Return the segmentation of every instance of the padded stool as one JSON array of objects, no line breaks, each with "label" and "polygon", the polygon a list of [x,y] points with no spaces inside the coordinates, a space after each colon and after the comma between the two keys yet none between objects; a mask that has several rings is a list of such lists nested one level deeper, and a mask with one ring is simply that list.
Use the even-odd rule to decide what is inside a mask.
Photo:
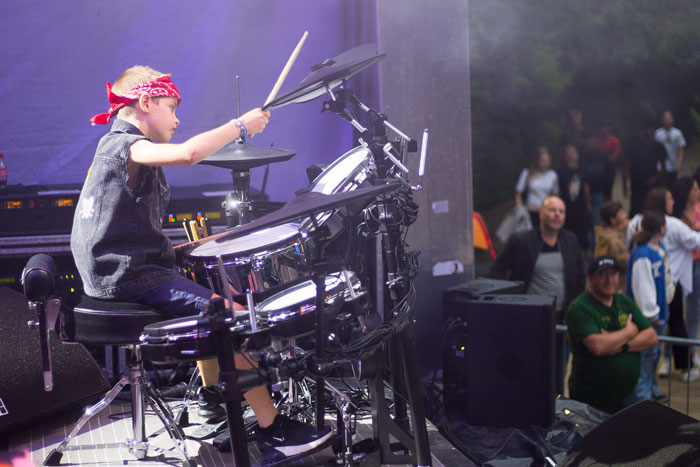
[{"label": "padded stool", "polygon": [[[62,306],[59,315],[61,341],[97,346],[119,345],[131,350],[127,370],[113,388],[97,403],[87,408],[66,437],[45,459],[44,465],[59,465],[64,451],[86,448],[82,446],[73,447],[68,445],[87,422],[110,404],[126,385],[130,385],[131,394],[133,438],[122,442],[98,447],[125,447],[138,459],[145,458],[149,449],[145,431],[145,409],[147,404],[156,413],[184,458],[182,465],[186,467],[196,467],[196,462],[188,456],[183,433],[174,420],[170,408],[159,399],[144,371],[139,344],[140,334],[146,325],[167,320],[169,317],[150,307],[140,304],[99,300],[84,296],[78,305],[72,309]],[[46,255],[36,255],[30,259],[22,275],[26,295],[31,306],[39,311],[40,321],[47,321],[44,304],[57,300],[53,293],[55,281],[55,264],[52,258]]]}]

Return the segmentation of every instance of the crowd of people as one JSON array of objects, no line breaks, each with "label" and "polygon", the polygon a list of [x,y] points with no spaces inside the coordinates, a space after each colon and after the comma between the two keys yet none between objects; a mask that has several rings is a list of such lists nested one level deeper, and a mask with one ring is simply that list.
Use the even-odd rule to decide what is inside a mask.
[{"label": "crowd of people", "polygon": [[[611,413],[640,400],[666,398],[659,389],[657,376],[670,377],[671,361],[685,382],[700,379],[700,358],[693,347],[669,346],[663,349],[657,338],[662,335],[697,338],[700,319],[700,167],[692,177],[678,175],[683,166],[686,142],[682,132],[673,126],[673,113],[663,111],[659,129],[651,122],[645,122],[637,140],[623,150],[609,123],[604,121],[595,133],[586,131],[580,111],[572,110],[562,146],[562,162],[557,170],[552,169],[551,157],[547,147],[539,147],[531,166],[523,170],[516,185],[515,201],[530,213],[533,229],[512,234],[490,270],[490,277],[524,281],[527,293],[555,296],[557,323],[568,324],[568,336],[558,335],[556,350],[556,390],[562,394],[570,352],[572,356],[568,385],[570,397]],[[630,206],[629,215],[619,200],[612,199],[616,171],[621,174],[623,196],[629,196]]]}]

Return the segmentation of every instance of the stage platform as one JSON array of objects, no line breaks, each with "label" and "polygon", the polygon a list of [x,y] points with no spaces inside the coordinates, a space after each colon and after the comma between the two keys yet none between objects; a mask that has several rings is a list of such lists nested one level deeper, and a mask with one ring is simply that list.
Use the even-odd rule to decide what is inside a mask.
[{"label": "stage platform", "polygon": [[[182,457],[169,436],[161,429],[162,425],[155,414],[148,410],[146,417],[147,434],[162,432],[149,438],[149,457],[138,461],[124,448],[106,448],[71,450],[64,453],[61,464],[81,467],[96,466],[179,466]],[[12,434],[8,438],[8,451],[26,451],[35,465],[41,465],[44,459],[65,437],[82,411],[74,411],[34,425]],[[131,435],[130,404],[114,402],[86,425],[78,436],[71,442],[70,446],[93,445],[105,445],[122,442]],[[475,466],[439,433],[436,427],[427,421],[433,466]],[[198,440],[187,438],[186,445],[188,453],[201,467],[217,467],[234,465],[232,454],[219,452],[212,444],[212,439]],[[333,465],[333,452],[330,447],[304,459],[287,465]],[[373,437],[370,417],[358,421],[354,442]],[[201,419],[196,415],[196,405],[190,403],[188,409],[191,425],[182,428],[186,435],[190,435],[199,428]],[[259,452],[254,442],[248,443],[251,463],[259,465]],[[327,420],[331,425],[335,426],[334,420]]]}]

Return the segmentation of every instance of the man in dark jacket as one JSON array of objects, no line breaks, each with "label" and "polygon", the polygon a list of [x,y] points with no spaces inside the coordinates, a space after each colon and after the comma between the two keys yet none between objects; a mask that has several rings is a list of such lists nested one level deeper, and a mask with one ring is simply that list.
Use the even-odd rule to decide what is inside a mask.
[{"label": "man in dark jacket", "polygon": [[[544,201],[540,210],[540,228],[514,234],[510,238],[503,253],[497,258],[488,275],[493,278],[520,281],[524,281],[527,294],[556,296],[556,322],[563,325],[565,318],[564,313],[570,302],[585,289],[585,279],[582,255],[577,238],[573,233],[562,229],[565,221],[565,205],[562,199],[556,196],[550,196]],[[563,334],[557,334],[557,363],[555,367],[557,393],[563,393],[564,379],[569,353]]]}]

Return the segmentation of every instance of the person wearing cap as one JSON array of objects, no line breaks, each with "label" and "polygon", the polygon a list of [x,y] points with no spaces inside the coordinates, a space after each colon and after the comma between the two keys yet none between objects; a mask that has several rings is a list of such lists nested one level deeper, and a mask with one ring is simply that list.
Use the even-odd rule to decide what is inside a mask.
[{"label": "person wearing cap", "polygon": [[592,260],[587,269],[588,289],[573,300],[569,306],[566,321],[572,345],[572,368],[569,380],[569,390],[571,398],[591,405],[606,412],[613,413],[637,401],[635,390],[640,373],[640,352],[658,344],[658,336],[631,297],[618,293],[620,267],[611,256],[598,256]]},{"label": "person wearing cap", "polygon": [[[570,301],[585,288],[585,279],[582,256],[578,240],[575,234],[563,229],[566,215],[565,202],[559,196],[549,196],[543,202],[539,212],[540,228],[514,234],[510,237],[504,250],[496,260],[489,271],[489,277],[524,282],[527,294],[556,296],[556,323],[563,324],[565,311]],[[562,334],[557,337],[557,362],[555,368],[556,389],[559,394],[563,393],[569,351]]]}]

